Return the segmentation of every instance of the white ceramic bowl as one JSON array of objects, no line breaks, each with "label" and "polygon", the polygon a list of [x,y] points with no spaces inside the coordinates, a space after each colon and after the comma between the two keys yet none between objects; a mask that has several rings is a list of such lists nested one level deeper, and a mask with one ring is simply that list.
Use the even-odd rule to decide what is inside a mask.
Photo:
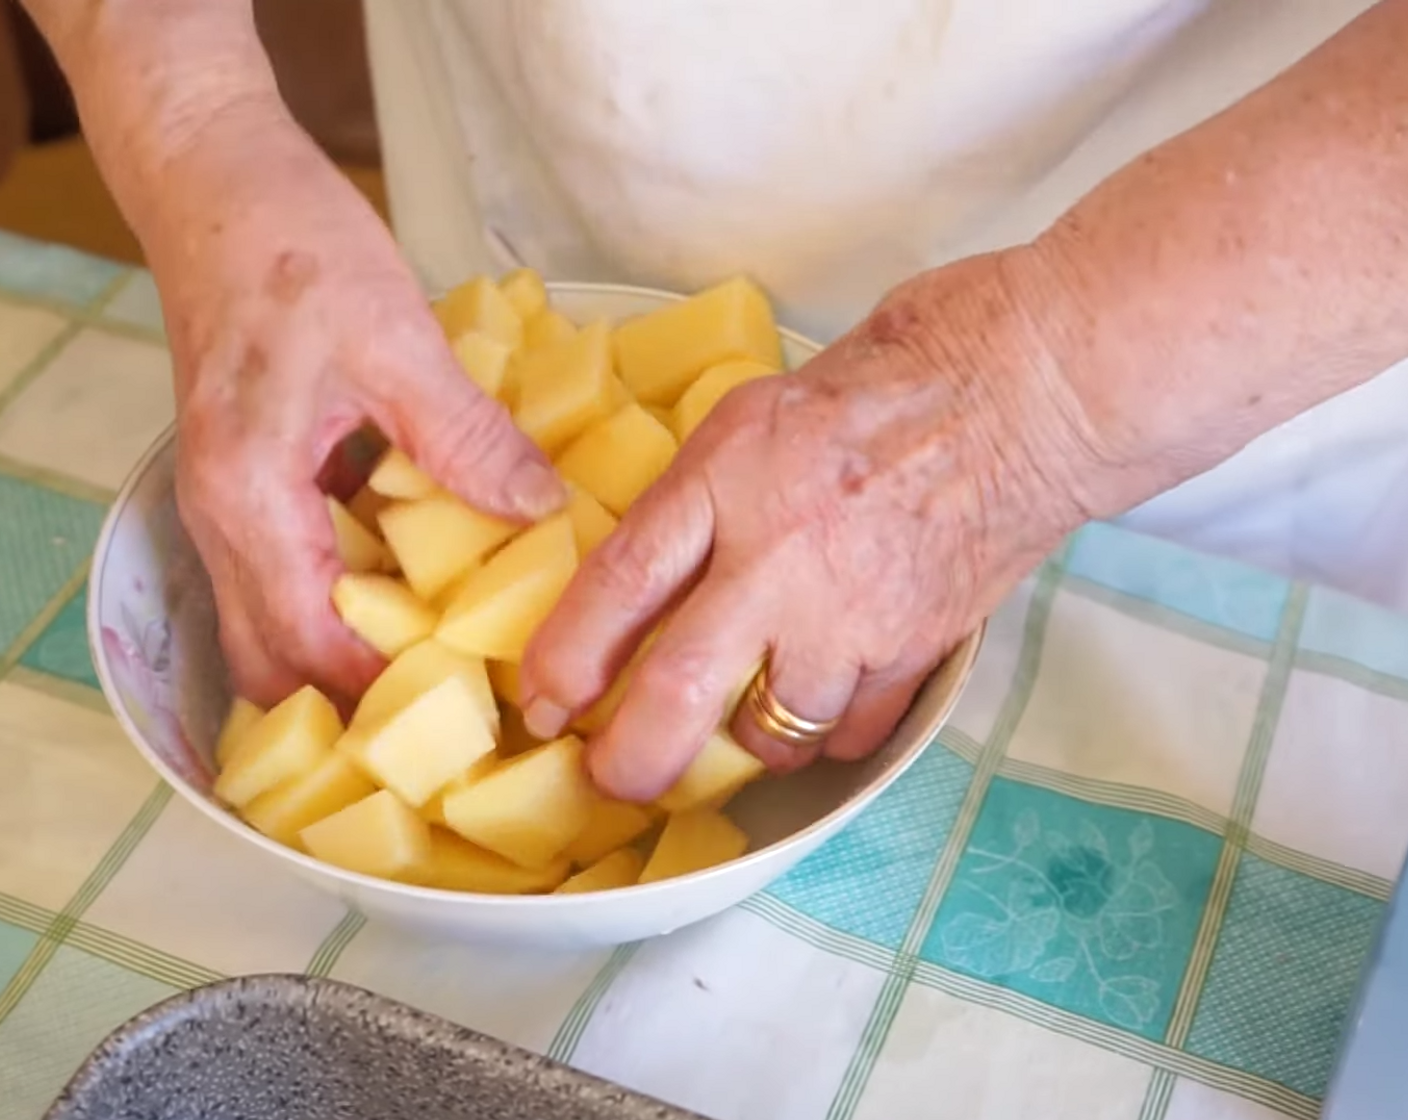
[{"label": "white ceramic bowl", "polygon": [[[287,871],[301,876],[368,916],[462,939],[557,948],[623,943],[663,934],[721,912],[768,885],[829,839],[904,772],[945,723],[968,678],[981,641],[981,631],[967,640],[931,678],[889,743],[867,762],[847,765],[821,764],[784,780],[759,782],[729,806],[754,843],[749,853],[732,863],[686,877],[610,892],[561,896],[485,896],[413,887],[346,872],[299,854],[260,835],[226,810],[212,795],[214,741],[230,697],[206,572],[178,520],[173,493],[175,438],[168,431],[137,465],[111,510],[97,546],[90,579],[88,630],[95,665],[105,694],[128,736],[155,769],[197,809]],[[551,285],[553,304],[578,323],[604,315],[618,321],[681,297],[648,290],[593,284]],[[784,342],[788,366],[801,365],[818,347],[788,332]]]}]

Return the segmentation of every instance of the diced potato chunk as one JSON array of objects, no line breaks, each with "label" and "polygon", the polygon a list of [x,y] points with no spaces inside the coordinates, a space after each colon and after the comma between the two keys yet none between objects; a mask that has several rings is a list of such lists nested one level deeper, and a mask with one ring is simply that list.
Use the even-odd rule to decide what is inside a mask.
[{"label": "diced potato chunk", "polygon": [[459,576],[441,590],[428,604],[441,617],[450,604],[456,599],[471,576],[483,564],[475,563],[468,568]]},{"label": "diced potato chunk", "polygon": [[391,448],[379,459],[366,484],[373,492],[386,498],[404,500],[413,500],[426,497],[437,492],[439,488],[432,478],[415,465],[408,455],[396,448]]},{"label": "diced potato chunk", "polygon": [[764,363],[743,359],[723,363],[709,368],[685,390],[673,409],[671,426],[678,440],[683,443],[720,401],[733,389],[750,381],[776,374],[776,369]]},{"label": "diced potato chunk", "polygon": [[277,705],[247,731],[241,745],[213,785],[216,796],[237,808],[242,808],[260,795],[280,784],[308,773],[326,757],[344,729],[334,705],[313,687],[305,686]]},{"label": "diced potato chunk", "polygon": [[671,432],[640,405],[631,403],[586,430],[562,452],[556,463],[561,475],[592,495],[618,518],[666,470],[677,450],[677,444]]},{"label": "diced potato chunk", "polygon": [[443,810],[444,798],[451,793],[481,779],[497,767],[502,761],[497,754],[486,754],[472,764],[467,771],[444,786],[418,809],[421,815],[429,823],[447,828]]},{"label": "diced potato chunk", "polygon": [[606,856],[588,868],[571,877],[559,886],[554,893],[561,894],[583,893],[624,888],[636,884],[643,868],[644,860],[641,854],[631,849],[620,849]]},{"label": "diced potato chunk", "polygon": [[389,790],[379,791],[303,829],[300,838],[306,850],[315,858],[347,870],[376,877],[415,882],[424,877],[432,855],[430,826]]},{"label": "diced potato chunk", "polygon": [[332,594],[333,603],[343,623],[385,657],[393,658],[410,646],[432,635],[437,622],[436,614],[401,582],[388,576],[376,574],[344,574],[335,582]]},{"label": "diced potato chunk", "polygon": [[705,805],[718,807],[747,784],[766,773],[765,765],[724,731],[720,729],[711,736],[683,774],[669,790],[658,798],[656,804],[666,812],[677,813]]},{"label": "diced potato chunk", "polygon": [[501,391],[507,365],[512,352],[510,347],[498,340],[476,331],[472,331],[458,337],[452,342],[451,347],[463,371],[483,393],[491,397],[497,397]]},{"label": "diced potato chunk", "polygon": [[346,504],[348,512],[366,529],[375,534],[380,532],[377,518],[380,511],[392,500],[374,491],[369,485],[364,485]]},{"label": "diced potato chunk", "polygon": [[461,836],[525,867],[544,867],[554,861],[587,824],[597,797],[583,764],[581,741],[569,735],[507,761],[484,778],[446,795],[443,811],[448,825]]},{"label": "diced potato chunk", "polygon": [[613,369],[609,328],[603,320],[590,324],[565,342],[545,346],[523,355],[518,363],[514,419],[521,430],[551,454],[592,424],[610,415],[621,402],[622,389]]},{"label": "diced potato chunk", "polygon": [[470,576],[456,599],[447,608],[436,634],[441,641],[462,653],[505,661],[520,661],[531,636],[556,603],[576,570],[577,556],[571,520],[565,512],[545,519],[505,545]]},{"label": "diced potato chunk", "polygon": [[356,738],[350,749],[359,765],[377,781],[414,808],[425,804],[435,793],[495,749],[495,741],[474,691],[460,676],[450,676],[417,697],[384,722],[353,733]]},{"label": "diced potato chunk", "polygon": [[615,330],[614,339],[617,367],[628,389],[643,403],[672,406],[695,378],[707,368],[733,359],[753,359],[778,369],[782,366],[781,344],[768,299],[758,287],[746,278],[736,277],[685,300],[623,322]]},{"label": "diced potato chunk", "polygon": [[365,692],[351,720],[351,728],[367,728],[386,721],[432,688],[452,677],[460,679],[469,689],[477,703],[481,716],[496,735],[499,718],[498,710],[483,659],[463,655],[430,638],[411,646],[392,661]]},{"label": "diced potato chunk", "polygon": [[654,823],[655,817],[648,808],[632,803],[602,798],[596,804],[584,829],[564,850],[563,855],[577,866],[587,866],[595,863],[610,853],[632,842],[647,832]]},{"label": "diced potato chunk", "polygon": [[415,501],[395,503],[382,511],[379,521],[386,542],[415,594],[428,603],[473,567],[486,555],[511,537],[519,528],[514,523],[477,510],[450,494],[440,492]]},{"label": "diced potato chunk", "polygon": [[747,837],[734,823],[721,813],[710,809],[698,809],[672,816],[668,819],[658,842],[638,880],[642,884],[685,875],[725,863],[742,855],[748,847]]},{"label": "diced potato chunk", "polygon": [[354,573],[393,571],[396,565],[387,548],[377,536],[360,523],[342,503],[329,496],[326,500],[334,532],[337,551],[345,569]]},{"label": "diced potato chunk", "polygon": [[299,846],[299,835],[304,828],[372,794],[377,789],[370,779],[342,754],[335,751],[330,753],[307,774],[284,783],[261,795],[246,806],[242,814],[250,825],[276,841],[292,847]]},{"label": "diced potato chunk", "polygon": [[214,758],[217,768],[224,768],[243,743],[248,733],[264,714],[263,710],[241,697],[235,697],[220,730],[214,750]]},{"label": "diced potato chunk", "polygon": [[522,341],[522,322],[512,304],[495,283],[485,277],[477,277],[455,288],[434,305],[435,314],[447,339],[455,339],[473,330],[505,344],[510,350],[516,349]]},{"label": "diced potato chunk", "polygon": [[432,827],[429,866],[421,884],[441,889],[488,894],[522,894],[550,892],[564,882],[570,870],[565,860],[553,860],[539,868],[525,868],[467,841],[450,831]]},{"label": "diced potato chunk", "polygon": [[499,288],[522,322],[526,325],[547,309],[548,295],[542,278],[534,269],[524,267],[511,271],[499,280]]},{"label": "diced potato chunk", "polygon": [[491,660],[486,662],[487,673],[493,693],[503,701],[516,707],[521,707],[520,700],[519,680],[520,666],[514,662]]},{"label": "diced potato chunk", "polygon": [[529,351],[565,341],[573,337],[578,328],[566,316],[555,310],[548,308],[526,322],[523,345],[524,349]]},{"label": "diced potato chunk", "polygon": [[759,658],[754,664],[750,670],[733,688],[726,702],[721,724],[728,726],[731,722],[743,697],[751,685],[757,673],[761,672],[765,663],[763,658]]},{"label": "diced potato chunk", "polygon": [[583,558],[612,533],[618,523],[616,518],[594,497],[578,486],[569,483],[569,498],[567,512],[572,522],[579,558]]}]

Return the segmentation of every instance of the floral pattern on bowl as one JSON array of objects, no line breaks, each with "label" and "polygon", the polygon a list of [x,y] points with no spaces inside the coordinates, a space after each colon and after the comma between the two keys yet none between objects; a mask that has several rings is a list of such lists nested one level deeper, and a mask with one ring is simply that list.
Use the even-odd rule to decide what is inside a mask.
[{"label": "floral pattern on bowl", "polygon": [[[210,634],[215,624],[209,580],[170,500],[175,454],[175,441],[163,441],[151,455],[138,485],[120,501],[127,507],[111,519],[113,541],[100,543],[90,582],[90,639],[102,646],[93,650],[95,663],[126,718],[164,765],[183,781],[209,797],[214,777],[211,761],[213,742],[229,693],[222,665],[200,665],[190,651],[211,648]],[[159,587],[152,585],[142,572],[165,571]]]}]

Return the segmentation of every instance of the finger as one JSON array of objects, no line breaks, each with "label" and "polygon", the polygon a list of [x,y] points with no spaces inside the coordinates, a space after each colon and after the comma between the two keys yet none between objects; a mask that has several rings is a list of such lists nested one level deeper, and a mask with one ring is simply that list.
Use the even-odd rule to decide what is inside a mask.
[{"label": "finger", "polygon": [[861,681],[853,699],[841,721],[825,742],[824,756],[837,761],[850,762],[866,758],[884,744],[909,709],[918,690],[926,678],[927,670],[921,668],[865,675]]},{"label": "finger", "polygon": [[588,745],[588,767],[597,785],[610,795],[627,800],[648,801],[662,794],[675,783],[724,717],[725,707],[737,684],[757,660],[765,642],[767,597],[740,581],[708,576],[668,621],[635,672],[620,707],[605,731]]},{"label": "finger", "polygon": [[216,592],[216,606],[220,643],[235,693],[266,710],[293,693],[302,683],[294,672],[283,661],[272,658],[239,599]]},{"label": "finger", "polygon": [[[841,718],[846,712],[856,690],[860,675],[858,665],[838,658],[824,640],[782,637],[776,644],[765,665],[765,682],[775,700],[790,713],[810,722],[827,722]],[[808,765],[821,754],[823,741],[802,748],[768,734],[746,700],[739,705],[731,722],[730,730],[735,740],[758,757],[775,773],[788,773]]]},{"label": "finger", "polygon": [[695,578],[711,551],[714,521],[712,505],[705,485],[690,474],[669,472],[629,510],[617,528],[584,561],[555,608],[536,633],[522,664],[521,685],[525,712],[537,735],[548,737],[559,733],[571,714],[582,711],[606,691],[649,627]]},{"label": "finger", "polygon": [[278,637],[278,647],[273,652],[295,667],[305,681],[316,685],[343,706],[356,701],[385,666],[385,660],[344,625],[332,604],[333,583],[345,570],[337,551],[334,533],[325,503],[314,489],[306,487],[287,493],[282,522],[290,532],[262,555],[264,565],[259,576],[268,634]]},{"label": "finger", "polygon": [[366,412],[393,444],[401,448],[435,480],[479,509],[509,518],[535,520],[559,508],[566,500],[566,490],[543,452],[519,430],[502,404],[484,395],[463,373],[431,322],[427,342],[398,356],[394,366],[383,370],[375,386],[364,390]]}]

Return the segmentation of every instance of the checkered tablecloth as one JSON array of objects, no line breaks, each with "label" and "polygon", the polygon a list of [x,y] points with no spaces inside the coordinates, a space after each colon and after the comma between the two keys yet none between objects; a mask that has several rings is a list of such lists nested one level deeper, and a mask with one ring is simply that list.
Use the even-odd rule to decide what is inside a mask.
[{"label": "checkered tablecloth", "polygon": [[130,465],[172,418],[168,360],[149,276],[49,246],[0,237],[0,1118],[34,1120],[105,1032],[175,991],[239,973],[300,970],[359,984],[722,1120],[961,1118],[965,1120],[1265,1120],[1316,1115],[1356,978],[1408,840],[1408,623],[1350,599],[1101,526],[1080,533],[1000,610],[960,713],[913,770],[840,838],[763,895],[707,924],[649,944],[567,957],[495,952],[413,939],[361,919],[250,853],[172,796],[126,742],[96,688],[83,630],[86,564],[107,503]]}]

